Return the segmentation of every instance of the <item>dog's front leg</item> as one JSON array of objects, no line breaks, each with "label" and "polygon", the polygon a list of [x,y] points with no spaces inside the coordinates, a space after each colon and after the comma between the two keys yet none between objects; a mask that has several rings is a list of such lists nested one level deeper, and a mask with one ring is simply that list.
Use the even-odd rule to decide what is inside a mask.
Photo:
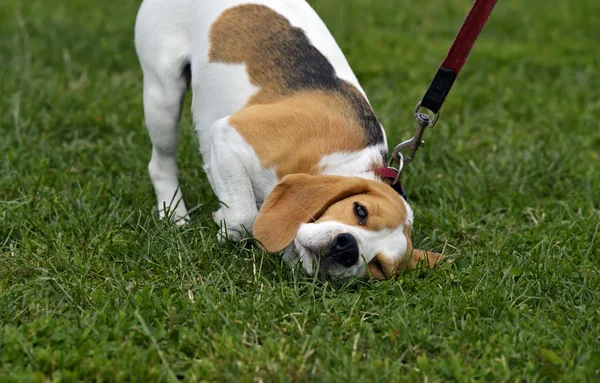
[{"label": "dog's front leg", "polygon": [[252,234],[252,227],[258,212],[251,176],[258,161],[251,147],[234,128],[228,124],[228,118],[217,121],[212,128],[212,144],[210,148],[210,158],[205,160],[204,168],[207,174],[212,187],[222,206],[213,215],[213,219],[220,227],[219,238],[222,242],[227,239],[237,241]]}]

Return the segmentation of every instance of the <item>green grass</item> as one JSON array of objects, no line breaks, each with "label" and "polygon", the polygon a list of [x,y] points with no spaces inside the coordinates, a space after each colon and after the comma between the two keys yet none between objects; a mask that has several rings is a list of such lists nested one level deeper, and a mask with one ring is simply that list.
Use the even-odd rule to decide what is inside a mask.
[{"label": "green grass", "polygon": [[[405,172],[404,180],[416,217],[414,235],[416,244],[443,251],[456,262],[434,271],[405,273],[397,281],[359,282],[352,286],[334,286],[285,269],[278,258],[246,245],[219,245],[209,213],[218,206],[202,170],[188,110],[184,115],[179,159],[182,183],[188,206],[196,207],[191,225],[179,229],[154,218],[154,194],[145,169],[151,149],[142,121],[141,76],[133,48],[133,24],[139,1],[2,0],[0,10],[0,381],[166,381],[170,380],[315,381],[590,381],[600,379],[600,84],[600,1],[588,0],[573,2],[538,0],[500,2],[445,105],[439,124],[425,134],[427,145]],[[314,5],[342,46],[388,132],[390,144],[411,136],[415,125],[409,113],[424,92],[469,7],[471,1],[314,0]]]}]

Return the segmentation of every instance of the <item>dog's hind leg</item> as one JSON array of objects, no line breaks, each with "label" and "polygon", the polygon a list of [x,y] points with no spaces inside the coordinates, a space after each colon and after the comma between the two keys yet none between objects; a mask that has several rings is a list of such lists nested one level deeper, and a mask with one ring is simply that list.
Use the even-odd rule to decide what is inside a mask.
[{"label": "dog's hind leg", "polygon": [[188,219],[187,212],[178,180],[178,171],[176,161],[176,152],[178,144],[178,128],[183,100],[189,83],[189,66],[180,60],[180,62],[174,62],[171,68],[159,68],[162,70],[155,70],[142,62],[144,73],[143,100],[146,127],[152,142],[152,154],[148,169],[157,197],[159,217],[163,218],[167,216],[174,220],[177,224],[183,224]]}]

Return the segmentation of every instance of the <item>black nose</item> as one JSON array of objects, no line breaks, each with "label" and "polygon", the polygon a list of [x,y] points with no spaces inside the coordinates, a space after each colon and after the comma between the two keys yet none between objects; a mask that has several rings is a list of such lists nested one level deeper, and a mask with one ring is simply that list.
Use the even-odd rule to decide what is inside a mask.
[{"label": "black nose", "polygon": [[354,265],[358,261],[359,253],[358,245],[356,239],[351,234],[343,233],[335,237],[330,248],[325,255],[327,259],[332,258],[335,262],[347,267]]}]

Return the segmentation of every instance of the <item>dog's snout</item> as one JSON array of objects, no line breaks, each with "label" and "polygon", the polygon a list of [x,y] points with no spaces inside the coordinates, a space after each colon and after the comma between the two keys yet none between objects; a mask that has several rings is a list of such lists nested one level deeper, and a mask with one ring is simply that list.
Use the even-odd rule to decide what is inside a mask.
[{"label": "dog's snout", "polygon": [[358,261],[359,255],[358,243],[353,235],[346,233],[342,233],[335,237],[329,250],[326,254],[326,258],[333,258],[338,263],[348,267],[354,265]]}]

